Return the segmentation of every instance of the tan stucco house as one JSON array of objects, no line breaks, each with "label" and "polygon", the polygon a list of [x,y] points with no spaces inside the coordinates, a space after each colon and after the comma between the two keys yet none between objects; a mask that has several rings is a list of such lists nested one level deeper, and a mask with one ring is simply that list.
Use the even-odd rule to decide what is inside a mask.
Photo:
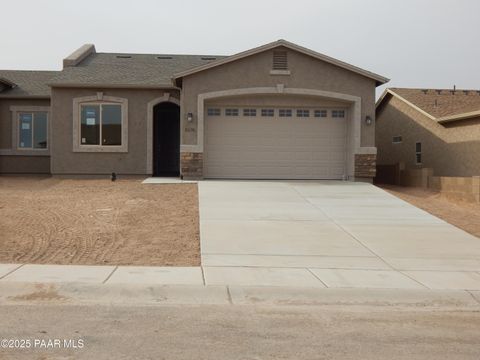
[{"label": "tan stucco house", "polygon": [[436,176],[447,177],[465,177],[480,176],[480,90],[391,88],[385,91],[378,101],[376,107],[376,143],[378,151],[377,160],[379,166],[401,164],[406,170],[426,168],[431,169]]},{"label": "tan stucco house", "polygon": [[99,53],[93,45],[85,45],[63,60],[63,69],[57,72],[37,71],[0,71],[0,173],[49,173],[55,175],[100,175],[113,173],[131,175],[180,176],[187,178],[305,179],[352,179],[371,180],[375,174],[375,88],[387,82],[386,78],[283,40],[279,40],[232,56],[172,55]]}]

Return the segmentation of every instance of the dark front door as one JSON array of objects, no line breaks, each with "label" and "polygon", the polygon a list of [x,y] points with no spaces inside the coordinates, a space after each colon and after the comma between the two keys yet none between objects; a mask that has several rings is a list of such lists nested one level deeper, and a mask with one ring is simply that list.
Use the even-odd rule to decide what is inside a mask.
[{"label": "dark front door", "polygon": [[157,104],[154,108],[153,144],[154,176],[179,176],[180,152],[180,110],[178,105],[167,102]]}]

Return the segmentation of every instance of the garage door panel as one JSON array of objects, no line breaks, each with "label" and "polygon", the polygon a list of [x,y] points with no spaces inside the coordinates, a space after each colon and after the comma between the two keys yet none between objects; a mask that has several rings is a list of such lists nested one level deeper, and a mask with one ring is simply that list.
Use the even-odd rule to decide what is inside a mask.
[{"label": "garage door panel", "polygon": [[[346,123],[345,119],[321,118],[298,118],[294,116],[286,118],[277,117],[205,116],[205,127],[204,175],[211,178],[308,179],[339,179],[343,177],[345,166]],[[278,108],[274,113],[278,116]],[[224,108],[220,112],[224,114]]]}]

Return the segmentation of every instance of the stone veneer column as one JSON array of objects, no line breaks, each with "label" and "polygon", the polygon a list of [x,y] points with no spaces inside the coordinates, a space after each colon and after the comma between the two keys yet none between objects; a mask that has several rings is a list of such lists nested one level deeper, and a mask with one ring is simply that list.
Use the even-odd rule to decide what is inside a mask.
[{"label": "stone veneer column", "polygon": [[203,178],[203,153],[187,152],[181,152],[180,157],[180,162],[181,174],[182,178],[187,180],[190,179],[195,180]]},{"label": "stone veneer column", "polygon": [[373,179],[376,174],[376,154],[355,154],[355,175],[354,173],[355,178],[364,178]]}]

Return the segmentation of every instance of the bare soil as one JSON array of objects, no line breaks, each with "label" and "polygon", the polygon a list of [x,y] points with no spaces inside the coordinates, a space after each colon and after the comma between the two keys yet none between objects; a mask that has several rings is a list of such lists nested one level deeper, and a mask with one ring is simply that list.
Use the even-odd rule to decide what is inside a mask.
[{"label": "bare soil", "polygon": [[387,185],[380,185],[383,189],[415,206],[424,210],[480,238],[480,204],[472,203],[448,198],[435,191],[413,187],[406,187]]},{"label": "bare soil", "polygon": [[142,184],[140,179],[118,180],[114,182],[107,180],[66,179],[31,177],[0,177],[0,263],[72,264],[109,265],[200,266],[199,220],[198,215],[198,193],[196,184]]}]

